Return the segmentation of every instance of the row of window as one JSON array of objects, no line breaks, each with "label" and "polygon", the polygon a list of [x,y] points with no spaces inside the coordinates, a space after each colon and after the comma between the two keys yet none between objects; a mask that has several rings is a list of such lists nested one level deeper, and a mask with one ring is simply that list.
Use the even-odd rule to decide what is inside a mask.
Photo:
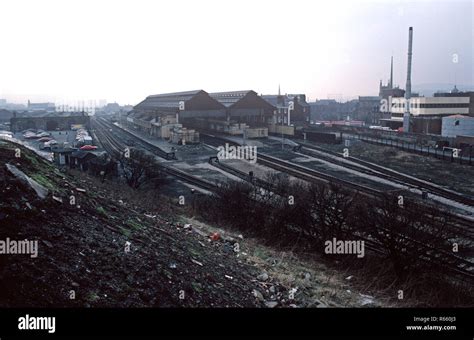
[{"label": "row of window", "polygon": [[[421,108],[469,108],[469,103],[461,103],[441,104],[433,104],[421,103],[412,102],[410,107]],[[403,108],[405,107],[405,103],[392,103],[392,107],[395,108]]]}]

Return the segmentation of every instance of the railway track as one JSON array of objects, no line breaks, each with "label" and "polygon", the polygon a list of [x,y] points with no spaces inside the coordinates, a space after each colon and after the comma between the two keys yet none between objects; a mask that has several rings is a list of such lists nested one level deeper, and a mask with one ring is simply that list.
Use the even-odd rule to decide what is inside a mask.
[{"label": "railway track", "polygon": [[[397,237],[404,239],[409,243],[408,250],[424,249],[424,253],[421,255],[420,259],[429,265],[435,264],[444,268],[448,271],[462,280],[474,280],[474,263],[469,260],[443,250],[437,249],[401,234],[397,234]],[[260,153],[258,156],[257,162],[277,170],[285,172],[299,178],[313,182],[337,183],[356,191],[374,197],[380,197],[383,192],[364,186],[336,178],[332,176],[293,163]],[[454,220],[456,217],[458,222],[462,222],[462,226],[453,224],[449,226],[458,231],[464,239],[468,240],[473,244],[472,229],[468,229],[471,233],[466,233],[466,220],[455,215],[451,216]],[[218,146],[224,143],[229,143],[236,146],[240,144],[223,138],[205,134],[201,134],[201,138],[208,144],[214,146]],[[369,249],[380,254],[386,254],[382,245],[371,239],[363,238],[359,235],[353,235],[365,241]],[[389,229],[385,232],[391,232]]]},{"label": "railway track", "polygon": [[[474,207],[474,200],[467,198],[463,195],[441,188],[421,180],[397,172],[357,158],[351,157],[346,158],[341,154],[323,149],[314,145],[301,144],[301,147],[295,147],[296,151],[314,157],[318,157],[334,164],[346,167],[353,170],[381,178],[412,188],[431,193],[441,197],[446,198],[468,207]],[[456,229],[461,235],[467,239],[474,240],[474,235],[473,220],[454,213],[450,213],[449,218],[455,223],[452,227]]]},{"label": "railway track", "polygon": [[120,158],[124,151],[126,147],[123,143],[118,141],[110,132],[108,128],[96,119],[93,119],[93,128],[94,126],[93,132],[96,136],[100,144],[105,151],[110,155],[116,158]]},{"label": "railway track", "polygon": [[107,121],[103,118],[96,118],[94,121],[98,124],[104,129],[108,131],[112,130],[117,135],[123,137],[123,140],[131,139],[135,141],[139,146],[152,153],[155,155],[167,160],[176,160],[175,152],[167,152],[163,150],[157,146],[137,136],[129,131]]},{"label": "railway track", "polygon": [[474,205],[474,199],[459,193],[448,190],[430,183],[372,163],[351,156],[345,157],[341,154],[334,152],[306,143],[300,143],[299,152],[312,156],[318,157],[324,160],[356,171],[386,179],[406,186],[414,188],[443,197],[468,206],[473,207]]},{"label": "railway track", "polygon": [[[420,258],[429,265],[435,264],[444,268],[457,277],[462,280],[474,280],[474,263],[455,255],[447,253],[438,249],[434,249],[427,245],[421,244],[419,241],[413,240],[404,235],[397,235],[406,239],[411,244],[406,248],[411,249],[416,249],[421,247],[426,250]],[[310,169],[292,164],[289,162],[265,155],[259,155],[259,158],[263,158],[263,163],[279,169],[286,172],[291,172],[301,178],[309,179],[313,181],[333,181],[333,177],[324,177],[328,175],[315,172]],[[116,156],[120,156],[123,149],[124,145],[116,139],[105,124],[98,123],[99,128],[95,131],[105,150]],[[168,174],[190,184],[208,191],[215,192],[218,187],[213,184],[179,170],[161,164],[157,164]],[[359,235],[353,235],[365,241],[367,245],[368,249],[380,254],[386,254],[381,244],[371,239],[363,238]],[[221,145],[223,139],[209,135],[205,135],[204,139],[212,145]],[[363,190],[367,193],[367,188],[358,185],[352,189]],[[248,175],[241,171],[240,176]],[[374,194],[374,190],[369,188],[371,194]],[[263,185],[271,186],[271,184],[267,183]],[[239,143],[232,142],[235,146]]]},{"label": "railway track", "polygon": [[[369,187],[341,179],[297,164],[267,155],[259,153],[256,161],[261,164],[286,173],[298,178],[312,182],[319,182],[340,184],[351,189],[356,190],[364,194],[377,195],[381,195],[382,192]],[[238,146],[238,143],[229,141],[215,136],[200,133],[202,138],[203,136],[207,143],[213,146],[217,146],[222,145],[222,141],[228,143]]]},{"label": "railway track", "polygon": [[[110,132],[110,126],[102,121],[98,120],[94,120],[94,126],[95,130],[94,132],[99,140],[105,151],[115,158],[119,159],[127,146],[118,140],[119,139]],[[191,175],[183,171],[179,170],[167,165],[157,163],[157,166],[166,173],[187,183],[208,191],[215,192],[218,187],[214,184]],[[132,134],[132,135],[137,141],[141,141],[139,138]],[[151,148],[155,147],[152,143],[147,148]],[[146,149],[154,154],[156,150],[152,150]],[[157,147],[158,150],[163,151]]]}]

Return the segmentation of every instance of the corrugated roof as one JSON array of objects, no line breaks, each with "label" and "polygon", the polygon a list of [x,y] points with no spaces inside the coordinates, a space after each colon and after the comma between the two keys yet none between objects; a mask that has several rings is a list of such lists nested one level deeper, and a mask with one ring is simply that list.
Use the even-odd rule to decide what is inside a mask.
[{"label": "corrugated roof", "polygon": [[191,91],[187,91],[152,95],[150,95],[144,100],[135,106],[135,109],[145,110],[150,109],[154,109],[173,110],[179,108],[179,102],[183,101],[185,102],[191,99],[195,96],[201,92],[205,92],[202,90],[195,90]]}]

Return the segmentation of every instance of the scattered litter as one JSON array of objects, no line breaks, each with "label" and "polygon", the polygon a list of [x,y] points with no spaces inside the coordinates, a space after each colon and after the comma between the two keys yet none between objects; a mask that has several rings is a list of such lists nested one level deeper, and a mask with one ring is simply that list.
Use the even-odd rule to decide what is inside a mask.
[{"label": "scattered litter", "polygon": [[231,280],[234,278],[232,276],[226,275],[225,276],[226,278]]},{"label": "scattered litter", "polygon": [[210,236],[210,239],[213,241],[218,241],[220,238],[220,234],[216,232],[214,233]]},{"label": "scattered litter", "polygon": [[269,308],[275,308],[278,304],[278,302],[276,301],[267,301],[266,303],[265,301],[265,306]]},{"label": "scattered litter", "polygon": [[45,199],[49,192],[48,189],[34,180],[28,176],[23,172],[13,165],[9,164],[6,164],[6,167],[9,172],[23,183],[27,185],[32,189],[34,190],[36,194],[40,199]]},{"label": "scattered litter", "polygon": [[350,280],[354,277],[352,275],[345,278],[346,280]]},{"label": "scattered litter", "polygon": [[200,266],[202,266],[204,265],[200,262],[196,260],[192,259],[191,260],[192,262]]},{"label": "scattered litter", "polygon": [[374,303],[374,297],[372,297],[372,296],[359,293],[360,297],[361,295],[361,300],[360,302],[362,306],[368,305]]},{"label": "scattered litter", "polygon": [[228,253],[234,252],[234,248],[233,244],[231,244],[227,242],[224,245],[224,246],[223,250]]},{"label": "scattered litter", "polygon": [[176,263],[170,263],[169,268],[174,269],[178,268],[177,267]]},{"label": "scattered litter", "polygon": [[[201,230],[195,227],[193,227],[192,230],[201,236],[206,237],[208,237],[208,234]],[[209,238],[208,241],[210,241]]]},{"label": "scattered litter", "polygon": [[257,279],[260,281],[264,281],[268,280],[269,277],[267,273],[263,273],[259,275],[258,274]]},{"label": "scattered litter", "polygon": [[254,296],[255,297],[260,301],[264,301],[264,297],[263,297],[262,293],[255,289],[252,292],[252,293]]},{"label": "scattered litter", "polygon": [[43,240],[42,241],[47,247],[52,248],[53,246],[49,241]]},{"label": "scattered litter", "polygon": [[52,195],[54,196],[52,196],[53,200],[54,200],[60,203],[64,203],[63,202],[62,198]]},{"label": "scattered litter", "polygon": [[239,234],[238,237],[239,238],[243,240],[243,235],[241,234]]},{"label": "scattered litter", "polygon": [[190,224],[185,224],[183,228],[183,229],[187,230],[192,228],[192,225]]},{"label": "scattered litter", "polygon": [[86,191],[85,189],[80,188],[76,188],[76,191],[83,193],[87,192]]}]

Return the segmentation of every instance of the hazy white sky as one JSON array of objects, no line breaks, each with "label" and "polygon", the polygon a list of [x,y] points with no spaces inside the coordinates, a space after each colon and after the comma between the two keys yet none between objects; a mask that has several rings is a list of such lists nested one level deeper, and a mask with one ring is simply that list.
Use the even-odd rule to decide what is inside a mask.
[{"label": "hazy white sky", "polygon": [[[449,1],[257,0],[0,0],[0,96],[13,101],[34,100],[105,99],[123,104],[135,104],[149,94],[197,89],[216,91],[252,89],[260,93],[276,93],[280,83],[283,92],[307,94],[311,100],[332,95],[352,96],[377,94],[379,80],[386,82],[389,76],[390,55],[394,55],[395,83],[405,87],[408,26],[414,26],[413,84],[444,83],[473,84],[474,9],[471,0]],[[460,61],[454,65],[451,57],[456,52]]]}]

